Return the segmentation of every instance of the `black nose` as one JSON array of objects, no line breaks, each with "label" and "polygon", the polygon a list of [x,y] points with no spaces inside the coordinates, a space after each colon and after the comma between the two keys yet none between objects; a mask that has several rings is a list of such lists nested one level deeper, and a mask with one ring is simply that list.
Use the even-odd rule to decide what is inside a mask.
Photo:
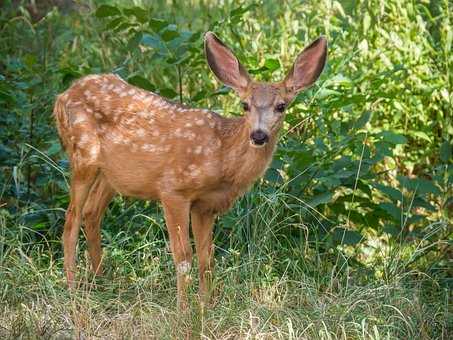
[{"label": "black nose", "polygon": [[267,134],[264,131],[260,130],[256,130],[251,133],[250,137],[254,144],[258,145],[262,145],[268,142],[269,138]]}]

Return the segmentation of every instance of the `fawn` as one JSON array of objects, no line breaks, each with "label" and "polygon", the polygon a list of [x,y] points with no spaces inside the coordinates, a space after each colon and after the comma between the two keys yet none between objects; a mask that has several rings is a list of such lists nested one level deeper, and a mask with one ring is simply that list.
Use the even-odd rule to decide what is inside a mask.
[{"label": "fawn", "polygon": [[213,227],[216,216],[225,212],[265,171],[271,160],[278,134],[283,122],[285,109],[298,92],[310,86],[317,80],[325,65],[327,52],[327,41],[322,36],[309,45],[297,58],[291,70],[283,81],[276,83],[262,83],[253,81],[230,49],[209,31],[205,36],[205,52],[209,66],[218,79],[236,91],[241,99],[245,115],[238,118],[225,118],[209,110],[191,108],[171,102],[155,94],[133,86],[112,74],[84,76],[56,99],[54,113],[59,135],[70,160],[72,174],[69,205],[67,209],[63,235],[64,267],[69,288],[74,285],[76,246],[80,227],[83,221],[92,268],[95,274],[101,274],[101,242],[100,229],[102,217],[109,203],[116,194],[161,202],[169,235],[170,247],[176,268],[177,278],[178,305],[184,309],[187,303],[186,291],[192,256],[192,248],[189,238],[189,221],[191,221],[196,250],[199,260],[200,299],[205,302],[209,292],[209,274],[212,269]]}]

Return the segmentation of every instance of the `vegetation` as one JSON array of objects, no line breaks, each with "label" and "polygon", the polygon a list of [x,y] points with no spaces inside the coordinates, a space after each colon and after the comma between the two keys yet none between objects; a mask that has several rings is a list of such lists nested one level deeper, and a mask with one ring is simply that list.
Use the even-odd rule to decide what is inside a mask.
[{"label": "vegetation", "polygon": [[[369,339],[446,339],[452,337],[452,193],[453,13],[449,0],[414,1],[384,0],[231,1],[106,1],[5,1],[0,6],[0,337],[5,338],[179,338],[190,335],[196,338]],[[255,77],[264,81],[281,79],[302,47],[323,33],[329,40],[329,63],[317,85],[299,96],[289,110],[275,159],[264,178],[225,216],[218,219],[216,230],[216,273],[212,308],[200,310],[196,295],[196,272],[192,272],[191,314],[182,321],[177,315],[174,267],[166,243],[166,233],[161,208],[154,203],[115,198],[104,221],[103,235],[105,276],[95,280],[89,273],[83,236],[79,248],[81,285],[77,291],[68,292],[64,286],[60,240],[68,198],[69,167],[59,142],[51,113],[55,96],[67,88],[74,79],[89,73],[114,72],[138,86],[197,107],[209,107],[225,115],[241,115],[238,99],[216,81],[205,64],[201,35],[211,29],[230,45]]]}]

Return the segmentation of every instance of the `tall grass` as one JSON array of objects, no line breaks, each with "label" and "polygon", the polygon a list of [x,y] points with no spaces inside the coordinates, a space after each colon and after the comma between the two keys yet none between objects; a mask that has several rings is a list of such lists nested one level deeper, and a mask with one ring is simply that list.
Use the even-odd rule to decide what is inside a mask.
[{"label": "tall grass", "polygon": [[[266,196],[257,208],[241,213],[235,212],[235,217],[239,223],[228,241],[217,235],[218,246],[216,250],[216,266],[212,307],[200,310],[196,293],[196,270],[192,274],[194,284],[190,295],[191,305],[190,315],[181,320],[176,309],[175,284],[171,255],[162,243],[160,226],[136,213],[134,220],[140,220],[138,229],[133,221],[123,224],[123,231],[106,240],[104,257],[105,277],[96,280],[90,275],[83,240],[80,248],[79,287],[73,291],[66,290],[61,270],[62,265],[56,241],[43,239],[40,244],[21,238],[19,226],[14,226],[15,234],[7,232],[1,240],[9,245],[1,260],[1,290],[0,333],[3,337],[48,338],[82,337],[87,338],[180,338],[189,333],[198,338],[232,339],[241,338],[320,339],[384,339],[448,338],[449,306],[449,291],[440,288],[434,279],[417,272],[399,271],[385,281],[370,277],[371,273],[355,268],[342,259],[339,252],[317,252],[316,241],[307,241],[309,229],[299,225],[294,226],[301,237],[296,241],[280,237],[280,228],[288,228],[288,221],[281,221],[281,196],[273,201]],[[385,257],[383,261],[396,261],[395,266],[405,268],[404,261]],[[105,223],[112,223],[116,218],[110,214]],[[5,226],[3,220],[2,230],[11,230],[12,226]],[[244,221],[248,219],[254,220],[249,226]]]}]

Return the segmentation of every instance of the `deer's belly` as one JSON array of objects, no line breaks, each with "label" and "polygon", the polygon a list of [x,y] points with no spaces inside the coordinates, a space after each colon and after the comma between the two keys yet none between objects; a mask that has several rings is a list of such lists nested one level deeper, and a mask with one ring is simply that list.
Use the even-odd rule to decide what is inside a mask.
[{"label": "deer's belly", "polygon": [[233,186],[226,184],[222,184],[218,186],[202,192],[193,200],[193,207],[201,211],[205,212],[209,212],[218,215],[222,214],[226,212],[232,207],[234,203],[241,194],[240,190],[236,190]]},{"label": "deer's belly", "polygon": [[107,180],[114,189],[122,195],[144,199],[155,200],[159,198],[159,192],[158,183],[163,174],[163,161],[158,159],[152,159],[140,157],[140,155],[129,152],[122,152],[117,149],[117,153],[103,159],[101,163],[101,170]]}]

